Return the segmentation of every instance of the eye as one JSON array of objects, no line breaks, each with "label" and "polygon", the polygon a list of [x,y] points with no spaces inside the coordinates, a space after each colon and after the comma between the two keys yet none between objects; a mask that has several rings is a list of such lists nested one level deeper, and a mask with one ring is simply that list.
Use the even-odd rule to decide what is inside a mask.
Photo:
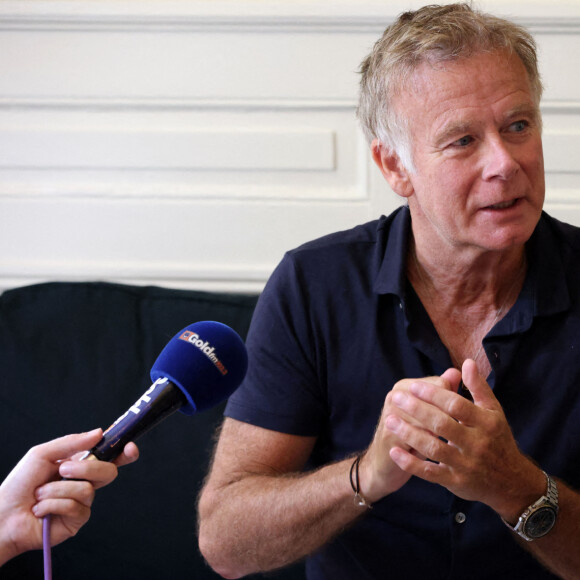
[{"label": "eye", "polygon": [[473,137],[466,135],[457,140],[452,143],[453,146],[461,147],[465,147],[472,143],[473,141]]},{"label": "eye", "polygon": [[529,124],[527,121],[523,120],[518,120],[510,125],[510,130],[517,133],[523,132],[524,130],[528,128]]}]

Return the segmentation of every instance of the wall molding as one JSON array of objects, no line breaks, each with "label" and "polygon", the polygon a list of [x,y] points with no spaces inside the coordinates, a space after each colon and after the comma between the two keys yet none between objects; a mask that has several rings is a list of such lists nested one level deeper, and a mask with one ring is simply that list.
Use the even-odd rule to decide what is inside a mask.
[{"label": "wall molding", "polygon": [[233,292],[260,292],[271,272],[271,264],[259,264],[243,265],[221,264],[211,267],[204,263],[196,264],[171,265],[142,263],[94,262],[84,262],[80,264],[73,262],[58,261],[52,262],[30,260],[25,262],[21,261],[17,264],[0,262],[0,292],[8,288],[33,284],[49,281],[81,281],[104,280],[112,282],[140,285],[155,285],[185,289],[203,289]]},{"label": "wall molding", "polygon": [[543,114],[567,114],[576,115],[580,114],[580,101],[566,100],[547,100],[541,102],[541,109]]},{"label": "wall molding", "polygon": [[[0,110],[28,109],[79,110],[152,111],[193,111],[244,112],[252,111],[275,112],[318,112],[323,111],[342,112],[355,111],[356,99],[317,99],[307,98],[303,99],[235,98],[231,99],[221,98],[176,98],[172,99],[148,97],[136,98],[94,97],[62,97],[57,98],[45,97],[20,97],[16,96],[0,97]],[[566,114],[576,114],[580,112],[580,100],[542,100],[541,107],[543,113]]]},{"label": "wall molding", "polygon": [[[85,31],[150,31],[194,32],[201,29],[211,32],[290,32],[303,31],[336,33],[341,32],[380,32],[387,22],[403,11],[421,6],[425,1],[402,1],[354,0],[338,2],[334,0],[290,1],[271,0],[267,2],[232,0],[214,0],[210,2],[197,0],[142,0],[138,2],[123,0],[3,0],[0,4],[0,30]],[[478,3],[483,10],[510,17],[537,33],[574,34],[580,29],[580,6],[573,3],[556,3],[549,0],[524,2],[515,0],[486,0]]]},{"label": "wall molding", "polygon": [[0,199],[12,199],[31,201],[49,198],[55,201],[100,199],[121,201],[142,199],[148,202],[189,201],[218,203],[225,202],[245,202],[249,204],[269,202],[299,203],[303,204],[311,202],[322,203],[334,203],[339,202],[353,206],[368,202],[369,196],[365,178],[366,171],[361,170],[362,177],[353,187],[319,187],[273,186],[245,185],[242,193],[235,185],[212,184],[200,186],[162,182],[156,184],[140,183],[95,183],[85,180],[66,182],[59,182],[53,179],[51,184],[14,182],[10,183],[5,182],[0,184]]},{"label": "wall molding", "polygon": [[137,98],[95,97],[86,96],[80,97],[44,97],[16,96],[0,97],[0,109],[39,109],[62,110],[84,110],[155,111],[164,110],[180,112],[193,110],[227,112],[247,112],[260,111],[267,112],[271,111],[280,112],[309,112],[328,111],[339,112],[353,110],[356,104],[354,99],[331,99],[323,98],[319,99],[241,98],[226,99],[222,98],[166,98],[144,97]]}]

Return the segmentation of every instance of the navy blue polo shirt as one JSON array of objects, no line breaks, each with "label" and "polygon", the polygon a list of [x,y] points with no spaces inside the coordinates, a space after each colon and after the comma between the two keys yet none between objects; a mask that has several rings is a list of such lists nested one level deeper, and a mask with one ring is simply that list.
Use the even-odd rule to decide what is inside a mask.
[{"label": "navy blue polo shirt", "polygon": [[[259,301],[248,336],[249,368],[245,381],[228,403],[225,415],[265,428],[292,434],[318,437],[310,467],[321,466],[366,448],[371,441],[387,392],[402,378],[438,375],[452,365],[449,355],[406,277],[405,259],[410,229],[410,213],[404,206],[387,217],[316,240],[287,253],[271,277]],[[488,381],[504,410],[520,448],[549,473],[580,489],[580,230],[543,214],[527,246],[529,268],[524,285],[514,306],[483,340],[492,368]],[[398,491],[378,502],[363,518],[306,561],[309,580],[346,578],[443,579],[542,579],[555,578],[520,547],[497,515],[484,504],[461,500],[442,487],[414,477]]]}]

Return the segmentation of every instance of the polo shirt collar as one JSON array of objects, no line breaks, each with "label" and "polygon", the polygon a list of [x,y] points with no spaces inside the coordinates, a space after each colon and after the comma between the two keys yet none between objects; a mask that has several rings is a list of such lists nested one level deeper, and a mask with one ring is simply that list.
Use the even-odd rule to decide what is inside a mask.
[{"label": "polo shirt collar", "polygon": [[377,252],[384,252],[381,260],[380,265],[374,284],[374,291],[379,294],[393,294],[402,299],[405,295],[406,277],[406,259],[411,223],[409,207],[405,205],[399,208],[388,217],[380,220],[378,226],[379,230]]},{"label": "polo shirt collar", "polygon": [[569,309],[571,305],[570,293],[568,288],[566,272],[561,249],[556,240],[555,233],[550,224],[553,219],[543,212],[541,218],[526,246],[528,261],[528,270],[525,282],[517,302],[508,316],[498,324],[498,334],[502,331],[506,332],[523,331],[530,327],[534,316],[547,316],[563,312]]},{"label": "polo shirt collar", "polygon": [[[566,281],[566,274],[560,250],[556,242],[554,233],[549,223],[550,217],[543,213],[539,222],[527,245],[529,267],[524,286],[515,307],[497,326],[498,333],[522,331],[530,326],[534,316],[545,316],[564,311],[570,307],[570,297]],[[406,259],[411,223],[410,209],[406,205],[399,208],[388,217],[380,220],[377,251],[384,252],[374,284],[374,291],[379,294],[394,294],[403,302],[405,295],[406,279]]]}]

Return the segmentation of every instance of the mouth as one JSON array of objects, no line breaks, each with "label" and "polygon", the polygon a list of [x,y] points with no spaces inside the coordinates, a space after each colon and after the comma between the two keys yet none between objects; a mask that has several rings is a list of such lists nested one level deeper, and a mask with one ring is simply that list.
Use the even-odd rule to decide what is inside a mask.
[{"label": "mouth", "polygon": [[485,209],[497,210],[501,210],[510,208],[517,204],[518,203],[518,199],[514,199],[512,200],[495,204],[486,207]]}]

